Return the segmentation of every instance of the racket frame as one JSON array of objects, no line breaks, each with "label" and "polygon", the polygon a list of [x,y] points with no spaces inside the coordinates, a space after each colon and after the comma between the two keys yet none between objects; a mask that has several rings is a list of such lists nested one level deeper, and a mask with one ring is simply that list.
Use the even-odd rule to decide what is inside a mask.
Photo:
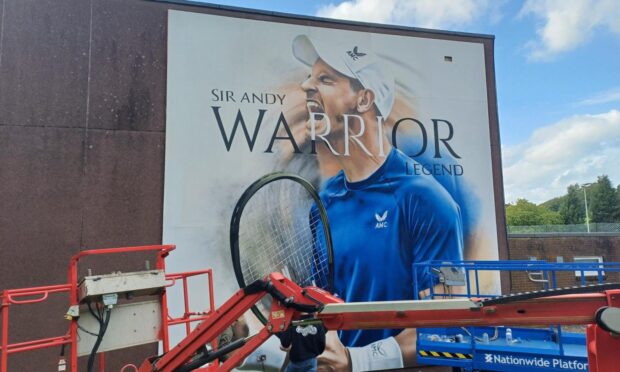
[{"label": "racket frame", "polygon": [[[321,222],[325,239],[325,244],[327,251],[327,288],[322,288],[327,291],[333,291],[334,275],[333,250],[330,228],[326,210],[315,188],[311,183],[300,176],[292,173],[284,172],[275,172],[266,175],[253,182],[244,192],[236,203],[232,216],[230,226],[230,244],[233,267],[236,279],[239,285],[242,289],[253,283],[246,283],[243,276],[241,265],[239,249],[239,232],[240,224],[244,209],[254,194],[268,184],[281,180],[288,180],[296,182],[303,187],[314,200]],[[254,305],[252,311],[264,325],[269,321],[262,312]]]}]

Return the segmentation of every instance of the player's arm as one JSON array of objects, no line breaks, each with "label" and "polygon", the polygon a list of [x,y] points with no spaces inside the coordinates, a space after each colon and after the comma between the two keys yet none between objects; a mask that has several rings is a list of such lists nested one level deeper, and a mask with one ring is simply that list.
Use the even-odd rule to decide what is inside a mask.
[{"label": "player's arm", "polygon": [[[330,331],[327,335],[327,339],[325,351],[317,359],[318,371],[333,371],[346,372],[351,371],[356,372],[376,370],[393,369],[404,367],[403,362],[404,356],[397,340],[398,336],[377,341],[363,347],[345,347],[338,337],[336,331]],[[413,343],[413,350],[410,350],[406,333],[401,340],[406,352],[408,353],[407,358],[412,358],[415,362],[415,338]],[[406,330],[400,333],[404,333],[410,330]],[[415,330],[411,333],[415,336]]]},{"label": "player's arm", "polygon": [[[359,371],[383,369],[390,369],[417,366],[416,359],[416,329],[406,329],[396,336],[375,342],[363,347],[346,348],[339,340],[335,331],[329,332],[325,352],[318,357],[318,371]],[[373,352],[380,348],[380,353]]]},{"label": "player's arm", "polygon": [[[404,367],[409,367],[418,366],[417,361],[417,331],[413,328],[405,329],[400,333],[394,337],[398,344],[402,355],[403,363]],[[443,285],[438,285],[434,287],[434,293],[443,293]],[[430,291],[428,289],[419,293],[421,299],[423,299],[429,295]]]},{"label": "player's arm", "polygon": [[[358,347],[348,348],[343,345],[338,336],[336,331],[331,331],[327,332],[325,351],[317,358],[318,364],[318,371],[340,371],[344,372],[353,371],[371,370],[373,365],[381,369],[409,367],[417,366],[417,356],[416,344],[417,336],[416,329],[404,329],[397,336],[375,342],[363,347]],[[374,353],[374,355],[384,355],[387,357],[380,360],[372,360],[373,350],[377,350],[377,348],[381,348],[381,353]],[[430,290],[426,290],[419,293],[421,299],[428,296]],[[442,293],[443,287],[440,285],[434,287],[436,293]],[[386,362],[391,364],[385,366]],[[442,371],[441,368],[436,371]]]},{"label": "player's arm", "polygon": [[324,352],[317,357],[317,371],[323,372],[332,371],[344,372],[351,371],[349,355],[347,349],[340,340],[336,331],[328,331],[326,335],[326,343]]},{"label": "player's arm", "polygon": [[[463,254],[463,229],[460,208],[441,186],[434,187],[427,187],[424,198],[419,198],[412,193],[409,199],[408,229],[412,243],[414,262],[421,262],[437,260],[462,260]],[[417,366],[417,334],[416,329],[405,329],[395,338],[399,345],[402,353],[404,366],[408,367]],[[431,286],[435,293],[443,293],[444,289],[443,285],[437,284],[430,272],[416,272],[414,279],[421,288],[426,288],[418,293],[420,299],[429,296]]]},{"label": "player's arm", "polygon": [[[444,190],[439,188],[427,189],[429,193],[428,198],[419,199],[413,192],[410,201],[407,231],[409,231],[414,262],[419,262],[435,260],[462,260],[463,243],[462,224],[459,208]],[[353,371],[358,371],[376,369],[387,369],[417,366],[417,331],[413,328],[404,330],[396,336],[374,342],[367,346],[356,348],[347,348],[349,361]],[[427,297],[432,286],[435,293],[443,293],[443,286],[435,285],[435,281],[429,272],[419,272],[414,279],[423,290],[419,294],[420,298]]]},{"label": "player's arm", "polygon": [[417,365],[417,361],[416,357],[417,353],[416,347],[417,335],[416,329],[405,329],[394,338],[397,342],[400,348],[401,353],[404,367],[411,367]]}]

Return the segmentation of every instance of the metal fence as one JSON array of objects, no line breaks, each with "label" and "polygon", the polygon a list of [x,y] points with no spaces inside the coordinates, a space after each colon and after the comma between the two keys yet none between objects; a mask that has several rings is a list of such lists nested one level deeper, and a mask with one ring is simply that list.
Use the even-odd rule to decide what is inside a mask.
[{"label": "metal fence", "polygon": [[557,225],[541,225],[519,226],[507,226],[509,234],[547,233],[598,233],[602,232],[607,233],[620,233],[620,223],[589,223],[589,232],[587,224]]},{"label": "metal fence", "polygon": [[[620,276],[620,262],[548,262],[544,260],[503,260],[491,261],[478,260],[446,261],[436,260],[417,263],[412,265],[415,278],[428,277],[431,284],[428,289],[430,298],[475,297],[483,297],[490,298],[503,295],[497,291],[501,290],[491,278],[500,278],[500,274],[505,272],[513,275],[518,274],[539,287],[533,290],[546,290],[566,287],[566,273],[571,280],[569,286],[573,286],[578,283],[582,286],[591,284],[618,283],[618,276]],[[436,292],[435,286],[440,283],[453,288],[459,287],[463,290],[453,291],[444,287],[444,292]],[[420,299],[418,283],[413,281],[414,299]],[[484,273],[497,274],[497,275],[484,275]]]}]

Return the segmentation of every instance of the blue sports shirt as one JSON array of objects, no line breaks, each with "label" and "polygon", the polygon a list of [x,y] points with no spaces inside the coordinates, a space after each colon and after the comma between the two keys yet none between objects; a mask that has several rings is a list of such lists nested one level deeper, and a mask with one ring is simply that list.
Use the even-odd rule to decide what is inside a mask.
[{"label": "blue sports shirt", "polygon": [[[448,193],[432,176],[414,175],[413,168],[415,161],[394,147],[380,168],[366,179],[358,182],[348,182],[342,171],[327,181],[320,195],[326,207],[332,234],[334,254],[334,288],[336,293],[347,302],[390,301],[413,299],[413,282],[417,281],[419,290],[429,288],[433,283],[428,272],[413,278],[412,263],[432,260],[462,260],[463,244],[462,221],[459,207]],[[400,330],[387,329],[383,330],[363,330],[341,331],[340,338],[345,346],[361,346],[398,334]]]}]

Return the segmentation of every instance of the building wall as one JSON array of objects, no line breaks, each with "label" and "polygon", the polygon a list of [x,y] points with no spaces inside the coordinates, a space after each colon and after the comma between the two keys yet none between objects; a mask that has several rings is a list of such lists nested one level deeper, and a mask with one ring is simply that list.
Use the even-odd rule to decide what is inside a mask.
[{"label": "building wall", "polygon": [[[167,6],[151,2],[131,0],[0,0],[0,245],[0,289],[28,287],[66,283],[66,270],[71,256],[85,249],[161,243],[165,130],[166,62],[166,32]],[[24,341],[39,337],[63,335],[69,323],[62,318],[68,307],[68,297],[55,295],[46,304],[10,307],[10,342]],[[56,370],[61,348],[9,356],[9,370],[14,371]],[[91,267],[94,273],[106,273],[112,270],[131,271],[143,269],[147,255],[135,255],[130,257],[93,260],[83,263],[82,272]],[[106,366],[108,370],[119,370],[125,363],[136,363],[157,352],[156,345],[148,345],[129,352],[114,353]]]},{"label": "building wall", "polygon": [[[70,257],[86,249],[161,243],[165,138],[167,11],[172,8],[198,11],[202,8],[138,0],[0,0],[0,289],[17,288],[66,283],[66,271]],[[68,298],[57,294],[44,304],[28,306],[11,306],[10,343],[64,334],[68,325],[63,316],[67,309]],[[553,243],[555,251],[547,248],[549,240],[538,238],[514,238],[510,239],[511,258],[519,258],[585,247],[604,250],[606,256],[618,250],[618,238],[609,240],[584,237],[567,243]],[[9,360],[9,370],[20,371],[55,370],[60,350],[52,349],[11,356]],[[80,266],[82,274],[90,267],[94,273],[107,273],[113,270],[130,271],[141,270],[148,255],[133,255],[128,257],[90,260]],[[156,345],[149,345],[125,352],[112,353],[105,368],[118,371],[126,363],[139,364],[144,358],[157,352]]]},{"label": "building wall", "polygon": [[[532,257],[550,262],[555,262],[560,255],[565,262],[572,262],[575,256],[601,256],[604,262],[620,262],[620,234],[602,233],[593,233],[591,234],[567,234],[513,235],[509,236],[509,258],[515,260],[528,260]],[[535,290],[544,288],[542,283],[535,283],[529,280],[526,273],[514,271],[511,275],[511,292],[518,292]],[[573,271],[567,272],[557,272],[556,277],[558,287],[574,286],[580,284]],[[620,282],[620,273],[606,273],[606,282]]]},{"label": "building wall", "polygon": [[[167,9],[174,9],[230,15],[230,11],[217,6],[210,8],[143,0],[0,0],[0,289],[18,288],[66,283],[66,270],[71,257],[81,251],[89,249],[162,243],[162,231],[166,98]],[[65,334],[68,324],[63,318],[68,302],[66,296],[56,295],[44,304],[28,306],[11,306],[10,343]],[[16,355],[9,357],[9,369],[22,371],[55,370],[60,350],[54,349]],[[114,257],[88,260],[80,266],[82,274],[90,267],[94,273],[142,270],[146,254],[120,258]],[[156,345],[150,345],[139,349],[113,355],[106,367],[110,370],[118,370],[126,363],[139,364],[145,357],[156,353]],[[459,36],[417,31],[423,37],[455,39]],[[505,256],[505,230],[500,229],[501,255]],[[302,17],[288,19],[291,23],[310,24],[309,20]],[[498,173],[494,186],[500,196],[502,175]],[[271,15],[264,13],[250,17],[261,20],[273,20]],[[503,224],[502,201],[497,203],[499,224]],[[488,57],[488,71],[493,75],[492,52]],[[492,104],[490,115],[496,121],[496,105]],[[494,80],[489,83],[489,92],[495,92]],[[498,156],[493,165],[500,168]],[[492,39],[484,40],[492,48]],[[251,16],[235,12],[242,17]]]}]

